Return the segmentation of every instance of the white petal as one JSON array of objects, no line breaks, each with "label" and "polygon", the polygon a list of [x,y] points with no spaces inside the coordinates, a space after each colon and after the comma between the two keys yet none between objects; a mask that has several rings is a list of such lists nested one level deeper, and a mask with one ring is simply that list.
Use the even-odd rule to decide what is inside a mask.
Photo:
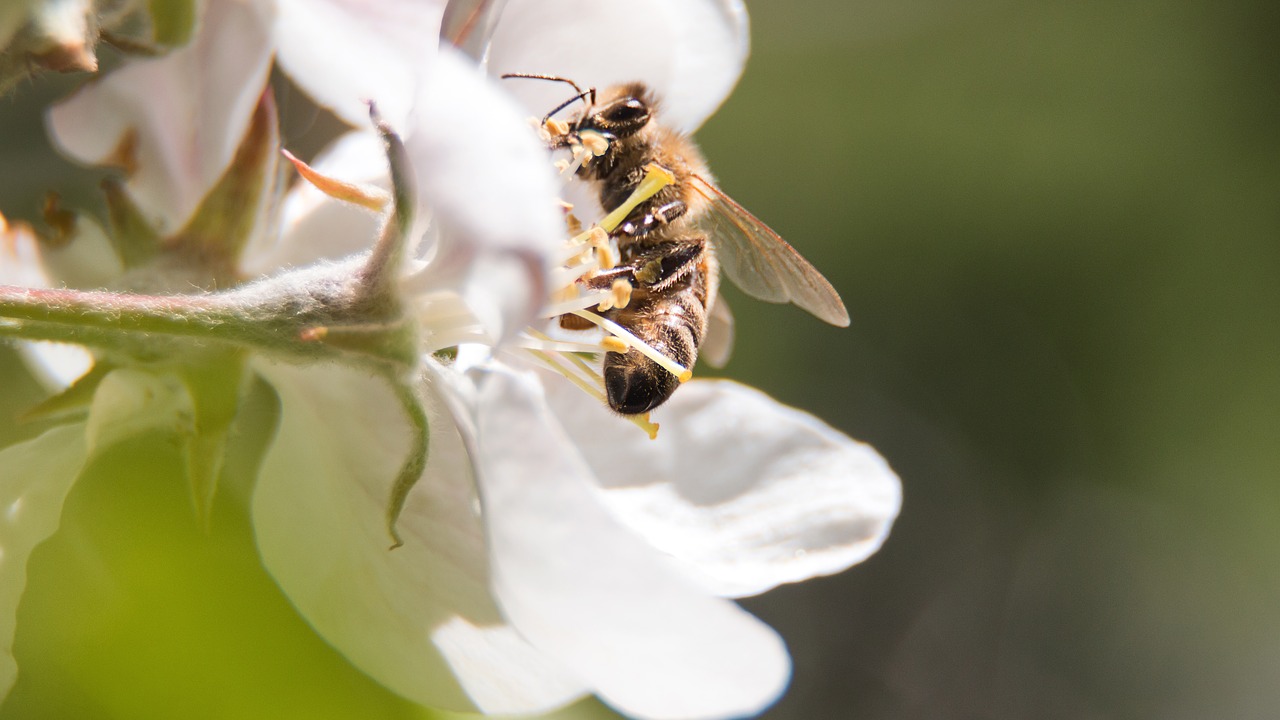
[{"label": "white petal", "polygon": [[[370,249],[376,239],[382,219],[370,211],[329,197],[305,180],[298,180],[285,197],[282,208],[282,231],[279,237],[259,236],[274,244],[270,247],[252,246],[246,250],[245,269],[252,274],[265,274],[282,267],[305,265],[320,259],[337,259]],[[311,165],[321,174],[349,182],[388,186],[386,154],[382,141],[371,129],[346,133],[321,153]]]},{"label": "white petal", "polygon": [[548,394],[567,431],[574,437],[598,478],[604,501],[623,522],[675,557],[718,594],[739,597],[761,593],[777,585],[839,572],[875,553],[885,539],[901,504],[901,482],[872,447],[852,440],[809,414],[780,404],[759,391],[728,381],[696,380],[685,384],[652,417],[661,427],[656,442],[578,391],[558,382]]},{"label": "white petal", "polygon": [[714,597],[682,573],[673,562],[615,520],[599,501],[589,469],[549,412],[535,378],[494,369],[481,388],[477,413],[479,475],[492,559],[495,592],[508,619],[538,648],[551,654],[589,683],[601,698],[629,716],[648,718],[723,718],[757,713],[774,701],[786,686],[791,664],[778,634],[730,601]]},{"label": "white petal", "polygon": [[472,308],[497,338],[528,325],[545,300],[545,274],[549,255],[564,241],[564,223],[555,201],[558,192],[547,153],[527,124],[525,113],[461,55],[444,48],[419,94],[406,145],[415,171],[423,214],[430,213],[441,242],[431,266],[413,287],[419,290],[454,287],[479,305]]},{"label": "white petal", "polygon": [[[572,79],[583,87],[605,88],[623,82],[642,81],[657,91],[661,100],[663,122],[691,133],[720,106],[740,77],[749,49],[747,14],[739,0],[635,0],[628,2],[592,0],[509,0],[489,47],[488,70],[495,77],[505,73],[554,74]],[[533,80],[508,80],[509,86],[535,114],[540,116],[573,95],[568,85]]]},{"label": "white petal", "polygon": [[426,705],[493,712],[535,712],[560,705],[582,693],[549,659],[534,650],[506,625],[490,597],[485,549],[470,478],[470,466],[453,423],[432,397],[429,464],[398,522],[405,545],[390,551],[385,515],[392,482],[408,451],[407,424],[386,382],[357,371],[333,366],[266,366],[259,367],[278,392],[283,407],[279,433],[266,458],[252,503],[257,542],[266,567],[308,623],[358,668],[400,695]]},{"label": "white petal", "polygon": [[419,75],[429,67],[434,57],[444,1],[430,0],[278,0],[279,14],[275,32],[281,66],[311,97],[357,128],[368,126],[368,100],[376,101],[384,117],[398,127],[407,115]]},{"label": "white petal", "polygon": [[57,392],[66,388],[90,370],[94,361],[92,354],[82,346],[51,342],[35,341],[25,341],[18,344],[18,349],[28,367],[37,381],[49,392]]},{"label": "white petal", "polygon": [[169,233],[181,227],[229,163],[245,131],[251,113],[265,85],[271,55],[269,6],[259,0],[223,0],[208,3],[193,43],[162,58],[127,63],[99,82],[90,84],[51,110],[48,119],[52,136],[66,154],[85,163],[102,164],[115,160],[122,147],[134,142],[136,169],[127,182],[134,200]]},{"label": "white petal", "polygon": [[42,264],[40,249],[33,232],[23,224],[9,224],[0,213],[0,284],[24,287],[46,288],[51,286],[50,279]]},{"label": "white petal", "polygon": [[112,286],[124,272],[124,267],[105,229],[88,214],[80,214],[77,219],[72,240],[64,246],[55,248],[46,246],[40,248],[41,260],[49,276],[57,280],[57,285],[85,289],[98,289]]},{"label": "white petal", "polygon": [[84,427],[81,423],[55,428],[34,439],[0,450],[0,701],[10,691],[17,674],[17,666],[10,653],[16,625],[16,613],[26,582],[26,564],[33,549],[57,530],[65,498],[77,476],[85,458]]}]

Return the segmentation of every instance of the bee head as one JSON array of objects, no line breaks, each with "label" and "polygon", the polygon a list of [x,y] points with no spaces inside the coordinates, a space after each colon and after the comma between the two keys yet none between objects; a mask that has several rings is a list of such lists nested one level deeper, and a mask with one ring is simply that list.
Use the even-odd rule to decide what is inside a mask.
[{"label": "bee head", "polygon": [[651,118],[651,110],[649,105],[642,97],[632,96],[624,96],[613,100],[584,118],[579,128],[592,130],[617,138],[624,138],[635,134],[645,127]]}]

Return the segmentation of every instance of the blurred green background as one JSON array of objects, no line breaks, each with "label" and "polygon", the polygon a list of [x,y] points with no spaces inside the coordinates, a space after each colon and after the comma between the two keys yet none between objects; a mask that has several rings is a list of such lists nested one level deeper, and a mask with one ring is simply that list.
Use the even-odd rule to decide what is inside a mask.
[{"label": "blurred green background", "polygon": [[[726,190],[792,241],[840,290],[853,317],[852,329],[834,330],[792,308],[759,304],[729,291],[739,326],[735,358],[725,372],[806,409],[879,448],[904,479],[904,512],[882,553],[844,575],[784,588],[744,603],[787,637],[797,664],[792,688],[767,719],[1274,718],[1280,710],[1280,167],[1280,6],[1273,2],[907,0],[753,2],[754,52],[740,88],[698,136]],[[64,533],[36,554],[16,645],[24,670],[4,718],[325,718],[422,716],[356,673],[310,634],[255,563],[239,511],[225,502],[211,542],[192,525],[184,496],[164,481],[178,457],[116,455],[72,493]],[[0,212],[32,216],[44,187],[63,186],[66,165],[49,161],[36,109],[68,81],[32,83],[0,105]],[[8,350],[0,350],[0,417],[9,417],[39,395]],[[5,421],[0,442],[33,432]],[[589,703],[574,716],[605,715]]]}]

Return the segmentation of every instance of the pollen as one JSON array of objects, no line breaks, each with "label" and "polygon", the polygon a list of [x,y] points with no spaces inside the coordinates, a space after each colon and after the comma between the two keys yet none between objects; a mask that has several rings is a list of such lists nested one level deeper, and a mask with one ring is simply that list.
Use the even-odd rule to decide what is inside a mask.
[{"label": "pollen", "polygon": [[552,135],[548,128],[546,123],[541,122],[537,117],[527,117],[527,122],[530,126],[537,133],[539,140],[544,143],[548,143],[552,140]]},{"label": "pollen", "polygon": [[595,157],[601,156],[608,150],[609,142],[602,134],[592,131],[584,131],[579,134],[582,146]]},{"label": "pollen", "polygon": [[632,285],[626,279],[616,279],[611,286],[612,300],[613,307],[618,308],[624,308],[629,304],[632,291]]},{"label": "pollen", "polygon": [[563,136],[568,134],[570,127],[567,122],[556,119],[549,119],[546,123],[546,130],[554,136]]},{"label": "pollen", "polygon": [[614,336],[606,336],[600,341],[600,346],[607,351],[623,354],[627,352],[629,348],[626,343]]}]

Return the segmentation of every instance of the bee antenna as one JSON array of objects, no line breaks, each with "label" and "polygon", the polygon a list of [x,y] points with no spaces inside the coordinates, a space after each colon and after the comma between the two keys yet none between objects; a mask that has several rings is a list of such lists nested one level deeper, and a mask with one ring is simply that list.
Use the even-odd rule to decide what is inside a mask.
[{"label": "bee antenna", "polygon": [[539,74],[517,73],[508,73],[501,75],[501,79],[533,79],[567,83],[573,87],[577,94],[549,112],[542,118],[543,125],[553,116],[575,102],[590,98],[589,104],[594,105],[596,101],[596,89],[592,87],[584,91],[573,80],[559,76]]}]

